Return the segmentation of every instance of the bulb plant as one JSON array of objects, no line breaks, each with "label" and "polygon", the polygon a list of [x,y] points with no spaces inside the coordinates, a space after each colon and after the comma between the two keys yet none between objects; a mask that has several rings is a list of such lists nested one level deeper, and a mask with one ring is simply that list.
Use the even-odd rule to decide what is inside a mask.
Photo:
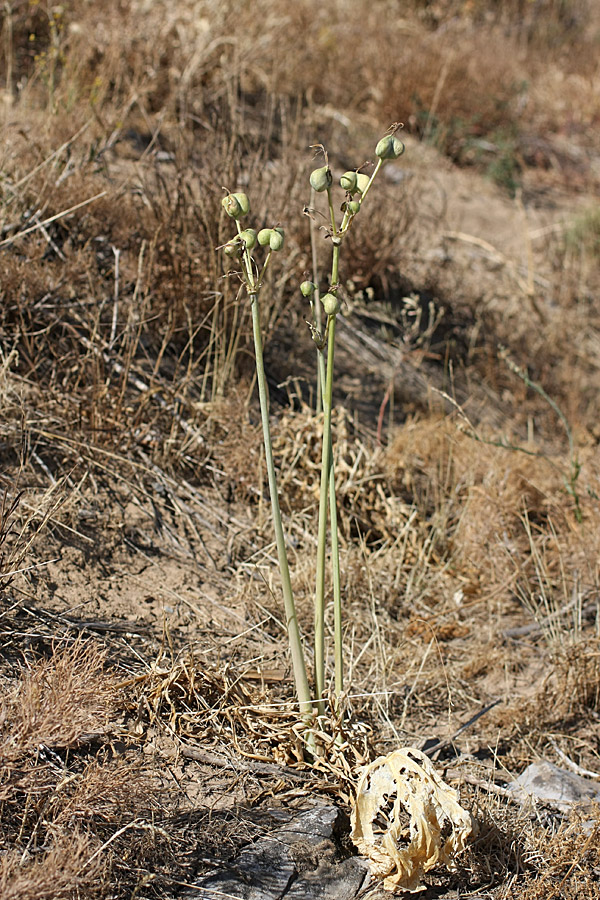
[{"label": "bulb plant", "polygon": [[357,170],[344,173],[339,181],[343,196],[339,223],[333,198],[334,178],[325,153],[325,164],[311,171],[309,182],[314,193],[326,195],[328,209],[326,235],[331,245],[331,264],[327,288],[323,293],[319,292],[317,271],[313,272],[313,279],[301,282],[300,293],[309,300],[311,309],[310,332],[317,349],[317,373],[321,389],[323,428],[316,570],[314,650],[315,668],[313,694],[310,689],[307,670],[292,588],[280,507],[270,432],[268,390],[265,376],[260,323],[260,296],[272,255],[284,250],[285,232],[278,226],[255,229],[244,224],[250,213],[250,205],[247,195],[241,192],[228,193],[221,202],[226,213],[235,223],[236,232],[223,247],[224,254],[240,266],[240,277],[245,286],[251,308],[256,368],[271,506],[282,586],[286,623],[297,695],[300,711],[307,722],[324,714],[327,689],[325,678],[325,580],[328,522],[331,535],[331,563],[334,605],[335,687],[336,708],[344,687],[342,640],[341,582],[337,533],[337,518],[331,425],[334,371],[336,320],[341,310],[339,275],[340,254],[345,238],[362,208],[374,181],[384,164],[399,157],[404,151],[404,146],[395,133],[397,125],[380,140],[375,149],[377,162],[370,176]]}]

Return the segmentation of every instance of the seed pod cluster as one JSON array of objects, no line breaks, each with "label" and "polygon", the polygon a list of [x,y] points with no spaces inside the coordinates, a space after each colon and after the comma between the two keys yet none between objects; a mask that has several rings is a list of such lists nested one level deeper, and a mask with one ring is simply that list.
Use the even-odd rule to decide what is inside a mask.
[{"label": "seed pod cluster", "polygon": [[303,281],[300,286],[300,290],[302,294],[305,298],[312,298],[317,288],[316,284],[309,280]]},{"label": "seed pod cluster", "polygon": [[284,230],[278,226],[274,228],[266,228],[262,229],[258,232],[257,239],[260,246],[268,246],[270,250],[277,251],[281,250],[284,244]]},{"label": "seed pod cluster", "polygon": [[340,177],[340,184],[344,191],[352,195],[356,193],[358,189],[357,184],[358,175],[356,171],[349,171]]},{"label": "seed pod cluster", "polygon": [[366,190],[370,182],[370,177],[363,173],[358,173],[357,178],[357,191],[362,195]]},{"label": "seed pod cluster", "polygon": [[310,176],[310,184],[316,192],[322,192],[330,188],[333,182],[333,178],[329,166],[325,166],[313,170]]},{"label": "seed pod cluster", "polygon": [[[261,229],[258,233],[254,228],[248,227],[242,231],[238,225],[238,234],[224,245],[223,250],[228,257],[234,259],[239,259],[245,251],[251,252],[257,245],[268,247],[272,251],[280,251],[284,244],[284,230],[279,227]],[[242,192],[233,192],[226,195],[222,201],[222,205],[228,216],[237,220],[247,215],[250,211],[250,203],[246,194]]]},{"label": "seed pod cluster", "polygon": [[235,240],[232,240],[226,243],[223,249],[224,249],[224,253],[230,258],[235,259],[239,258],[242,252],[242,247],[239,241]]},{"label": "seed pod cluster", "polygon": [[254,248],[257,242],[257,233],[253,228],[248,228],[241,232],[239,236],[241,240],[245,243],[247,249],[250,251]]}]

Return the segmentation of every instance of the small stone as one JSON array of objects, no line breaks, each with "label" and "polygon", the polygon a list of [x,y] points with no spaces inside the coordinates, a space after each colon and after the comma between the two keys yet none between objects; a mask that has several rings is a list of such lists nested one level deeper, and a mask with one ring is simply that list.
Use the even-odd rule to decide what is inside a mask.
[{"label": "small stone", "polygon": [[518,778],[507,786],[523,804],[533,799],[564,812],[568,811],[576,804],[589,803],[593,801],[600,802],[600,785],[579,775],[560,768],[545,759],[529,765]]}]

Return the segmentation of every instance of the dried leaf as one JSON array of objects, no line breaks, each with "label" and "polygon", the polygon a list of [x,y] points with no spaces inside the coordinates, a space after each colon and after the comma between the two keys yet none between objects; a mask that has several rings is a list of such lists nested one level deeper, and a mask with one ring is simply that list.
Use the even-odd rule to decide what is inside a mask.
[{"label": "dried leaf", "polygon": [[455,856],[464,849],[469,838],[477,833],[477,822],[459,804],[456,792],[439,777],[429,759],[421,752],[412,748],[403,748],[377,760],[364,768],[360,777],[351,818],[353,841],[361,853],[370,860],[371,875],[384,878],[383,887],[392,892],[416,892],[422,889],[421,879],[423,874],[442,863],[453,869]]}]

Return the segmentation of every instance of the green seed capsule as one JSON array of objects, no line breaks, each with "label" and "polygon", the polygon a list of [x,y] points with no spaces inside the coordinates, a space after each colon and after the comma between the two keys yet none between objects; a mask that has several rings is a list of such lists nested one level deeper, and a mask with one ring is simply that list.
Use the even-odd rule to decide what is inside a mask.
[{"label": "green seed capsule", "polygon": [[375,152],[378,157],[383,160],[395,160],[403,154],[405,149],[404,144],[394,135],[387,135],[378,142]]},{"label": "green seed capsule", "polygon": [[310,183],[314,190],[321,193],[331,186],[333,180],[331,171],[328,166],[324,166],[313,171],[310,176]]},{"label": "green seed capsule", "polygon": [[329,316],[335,316],[341,311],[341,304],[337,296],[331,293],[326,293],[321,299],[325,313]]},{"label": "green seed capsule", "polygon": [[273,228],[271,234],[269,244],[271,250],[276,251],[281,250],[284,244],[284,236],[283,229],[279,228]]},{"label": "green seed capsule", "polygon": [[240,239],[245,243],[246,247],[249,251],[255,247],[257,240],[257,233],[254,229],[250,228],[246,229],[240,233]]},{"label": "green seed capsule", "polygon": [[233,194],[228,194],[222,201],[222,205],[229,216],[236,219],[243,215],[242,207],[240,203]]},{"label": "green seed capsule", "polygon": [[362,194],[366,189],[370,181],[370,177],[367,175],[360,172],[357,176],[357,191]]},{"label": "green seed capsule", "polygon": [[258,233],[257,238],[259,245],[264,246],[269,245],[273,229],[269,228],[263,228]]},{"label": "green seed capsule", "polygon": [[357,172],[353,171],[349,171],[340,177],[340,184],[343,189],[348,193],[352,194],[356,193],[357,189],[357,178],[358,180]]},{"label": "green seed capsule", "polygon": [[311,298],[318,286],[311,281],[307,280],[302,282],[300,286],[300,290],[302,294],[305,298]]},{"label": "green seed capsule", "polygon": [[352,200],[345,203],[345,208],[348,213],[352,215],[356,215],[359,212],[361,203],[360,204],[360,200]]},{"label": "green seed capsule", "polygon": [[248,196],[242,192],[235,192],[232,196],[236,199],[240,206],[242,212],[241,213],[242,216],[246,216],[250,210],[250,204]]}]

